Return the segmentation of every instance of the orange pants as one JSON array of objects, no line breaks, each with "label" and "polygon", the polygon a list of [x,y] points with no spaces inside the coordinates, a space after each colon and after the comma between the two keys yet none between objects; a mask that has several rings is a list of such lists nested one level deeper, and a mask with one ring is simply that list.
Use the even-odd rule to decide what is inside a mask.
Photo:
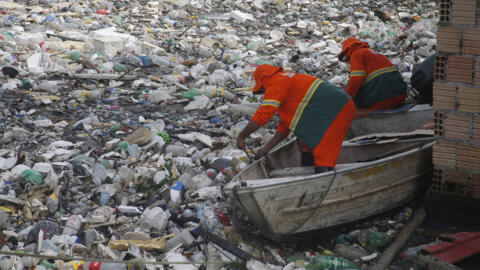
[{"label": "orange pants", "polygon": [[[334,120],[325,133],[323,137],[317,146],[313,150],[309,149],[313,154],[315,166],[322,166],[334,168],[337,162],[339,154],[343,141],[352,121],[354,120],[356,109],[353,100],[350,100],[344,107]],[[302,145],[306,147],[303,143]]]},{"label": "orange pants", "polygon": [[383,110],[389,110],[394,109],[404,104],[406,96],[406,94],[403,95],[387,99],[380,102],[369,107],[368,109],[370,112],[372,111],[385,109]]}]

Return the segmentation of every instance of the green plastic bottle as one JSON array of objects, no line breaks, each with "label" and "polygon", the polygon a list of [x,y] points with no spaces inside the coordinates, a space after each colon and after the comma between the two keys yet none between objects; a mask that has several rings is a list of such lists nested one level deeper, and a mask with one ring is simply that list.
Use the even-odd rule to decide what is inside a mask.
[{"label": "green plastic bottle", "polygon": [[189,91],[185,91],[181,93],[181,97],[184,99],[188,99],[192,100],[195,96],[201,95],[201,92],[200,92],[196,90],[193,90]]},{"label": "green plastic bottle", "polygon": [[313,262],[305,267],[306,270],[360,270],[361,268],[348,260],[339,257],[320,255],[316,255],[313,260]]},{"label": "green plastic bottle", "polygon": [[31,83],[30,79],[26,78],[23,78],[22,81],[22,88],[28,90],[32,89],[32,81]]},{"label": "green plastic bottle", "polygon": [[111,133],[115,132],[121,129],[122,128],[122,124],[120,123],[119,123],[115,124],[116,125],[110,127],[109,130],[110,134]]},{"label": "green plastic bottle", "polygon": [[113,68],[113,70],[118,72],[122,72],[126,71],[126,66],[123,65],[119,63],[115,62]]},{"label": "green plastic bottle", "polygon": [[27,181],[31,183],[37,184],[41,184],[43,183],[43,179],[41,174],[38,172],[31,169],[27,169],[20,174],[20,177]]},{"label": "green plastic bottle", "polygon": [[369,235],[369,239],[370,245],[376,248],[380,248],[384,247],[388,245],[392,242],[392,238],[387,234],[382,232],[373,232]]},{"label": "green plastic bottle", "polygon": [[123,141],[119,143],[118,146],[121,151],[126,152],[128,151],[128,148],[129,144],[127,142]]},{"label": "green plastic bottle", "polygon": [[71,52],[69,56],[72,61],[76,62],[80,59],[81,55],[81,53],[76,51],[72,51],[74,52]]},{"label": "green plastic bottle", "polygon": [[44,259],[43,259],[40,264],[42,266],[46,268],[47,269],[55,269],[55,265],[54,265],[46,260]]}]

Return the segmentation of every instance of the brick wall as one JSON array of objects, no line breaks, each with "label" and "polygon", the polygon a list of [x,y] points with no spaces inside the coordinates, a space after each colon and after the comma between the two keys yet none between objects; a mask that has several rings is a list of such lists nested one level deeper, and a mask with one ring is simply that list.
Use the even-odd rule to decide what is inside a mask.
[{"label": "brick wall", "polygon": [[435,134],[439,139],[433,150],[434,173],[432,191],[438,193],[455,195],[470,198],[480,199],[480,0],[438,0],[439,20],[437,35],[437,49],[438,53],[435,59],[435,68],[434,73],[435,81],[433,89],[434,122]]}]

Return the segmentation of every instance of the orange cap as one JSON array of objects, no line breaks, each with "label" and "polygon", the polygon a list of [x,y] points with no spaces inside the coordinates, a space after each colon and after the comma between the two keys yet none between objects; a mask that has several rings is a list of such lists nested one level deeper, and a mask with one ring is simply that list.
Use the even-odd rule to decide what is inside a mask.
[{"label": "orange cap", "polygon": [[271,65],[265,64],[264,64],[257,67],[253,75],[256,83],[252,90],[253,94],[254,93],[260,90],[263,85],[262,81],[265,77],[266,78],[270,77],[279,72],[283,71],[283,67],[275,67]]}]

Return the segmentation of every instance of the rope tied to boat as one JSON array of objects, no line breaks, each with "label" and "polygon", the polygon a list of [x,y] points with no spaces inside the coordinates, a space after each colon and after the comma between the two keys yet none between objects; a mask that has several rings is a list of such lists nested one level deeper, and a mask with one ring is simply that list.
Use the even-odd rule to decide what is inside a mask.
[{"label": "rope tied to boat", "polygon": [[294,233],[295,232],[306,224],[307,222],[314,214],[318,209],[320,206],[324,201],[335,181],[337,174],[337,172],[335,168],[333,170],[333,176],[329,184],[327,189],[324,194],[324,195],[317,205],[315,206],[310,214],[305,220],[292,230],[287,233],[288,234]]}]

